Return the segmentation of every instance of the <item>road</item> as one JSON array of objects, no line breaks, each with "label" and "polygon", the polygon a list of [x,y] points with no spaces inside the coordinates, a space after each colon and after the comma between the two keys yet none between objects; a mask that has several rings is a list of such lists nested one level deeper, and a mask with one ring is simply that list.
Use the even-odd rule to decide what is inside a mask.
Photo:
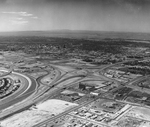
[{"label": "road", "polygon": [[[28,86],[28,82],[26,82],[25,87],[22,87],[24,88],[20,90],[13,95],[3,100],[2,99],[2,103],[0,103],[0,110],[7,109],[7,108],[16,104],[24,100],[30,96],[30,95],[34,93],[37,87],[37,84],[33,78],[28,76],[28,77],[31,81],[32,84],[31,84],[29,88],[26,86]],[[0,119],[2,115],[3,117],[5,113],[5,112],[4,112],[0,114]],[[19,74],[18,72],[17,74]],[[27,87],[28,89],[26,89]]]},{"label": "road", "polygon": [[[95,97],[92,101],[83,103],[83,104],[73,108],[62,113],[61,113],[58,115],[45,121],[43,121],[43,122],[36,125],[33,127],[41,127],[42,125],[47,123],[58,118],[71,112],[79,108],[80,108],[85,105],[99,98],[98,96],[96,99]],[[70,86],[73,84],[75,84],[75,82],[72,82],[64,86],[59,86],[59,84],[61,84],[63,82],[68,80],[72,78],[79,77],[83,77],[83,79],[89,76],[91,76],[91,72],[87,71],[87,74],[85,75],[77,75],[68,77],[62,80],[61,80],[55,84],[52,85],[55,86],[56,88],[56,86],[61,88],[65,87]],[[108,80],[108,79],[111,80],[109,78],[104,76],[105,75],[99,75],[99,77],[104,78]],[[104,70],[106,67],[105,65]],[[95,70],[95,67],[94,68]],[[101,69],[102,71],[102,68]]]},{"label": "road", "polygon": [[[32,76],[27,75],[27,77],[31,80],[32,84],[21,96],[21,93],[26,89],[22,89],[18,94],[19,95],[12,96],[13,99],[8,101],[7,103],[1,104],[0,105],[0,110],[6,109],[6,108],[18,103],[19,102],[20,102],[27,99],[32,94],[42,86],[43,89],[41,91],[31,98],[31,103],[27,104],[29,105],[24,105],[27,106],[32,104],[36,104],[41,101],[46,100],[52,96],[57,92],[58,92],[63,88],[65,88],[81,81],[82,81],[88,77],[93,76],[94,76],[99,80],[99,78],[104,79],[109,81],[113,81],[117,83],[119,87],[120,85],[121,87],[121,83],[117,81],[107,77],[104,74],[103,76],[103,71],[104,71],[108,68],[118,65],[125,62],[121,62],[119,63],[118,63],[101,67],[97,67],[93,66],[93,68],[84,66],[81,70],[85,70],[86,72],[86,74],[82,74],[74,73],[74,75],[70,75],[68,74],[73,74],[72,71],[64,73],[66,74],[60,73],[63,71],[51,64],[53,67],[56,73],[54,79],[52,79],[51,83],[47,84],[43,84],[41,81],[43,78],[50,75],[50,71],[48,70],[44,70],[48,73],[44,75],[36,79],[36,80],[31,77]],[[85,105],[101,97],[97,97],[88,102],[86,102],[82,104],[72,108],[56,116],[46,120],[34,126],[35,127],[41,127],[42,125],[52,121],[60,117],[80,108]],[[135,83],[137,83],[147,77],[143,76],[139,78],[137,78],[125,84],[126,85],[131,85]],[[92,69],[98,69],[98,71],[93,72],[89,70]],[[8,114],[10,113],[8,112],[2,112]],[[95,73],[99,73],[97,74],[95,75]],[[26,101],[23,102],[26,103]],[[38,88],[37,86],[38,83]],[[126,62],[128,61],[124,61]],[[3,114],[2,116],[4,116]],[[16,107],[17,109],[17,106]]]},{"label": "road", "polygon": [[33,126],[34,127],[41,127],[42,125],[50,122],[57,119],[58,118],[67,114],[82,107],[83,106],[88,104],[98,99],[100,97],[96,98],[92,99],[94,100],[89,101],[77,106],[70,109],[62,113],[61,113],[58,115],[49,119],[47,119],[47,120],[42,122],[38,124]]},{"label": "road", "polygon": [[[59,115],[56,116],[45,121],[43,121],[43,122],[36,125],[33,127],[40,127],[45,124],[50,122],[60,117],[62,117],[62,116],[67,114],[73,111],[78,109],[79,108],[80,108],[85,105],[91,102],[87,102],[83,104],[73,108],[69,110],[59,114]],[[112,65],[103,66],[103,68],[98,68],[100,69],[96,72],[99,72],[99,75],[98,76],[107,80],[109,80],[113,81],[118,83],[118,85],[121,85],[121,83],[115,80],[115,81],[113,79],[109,78],[104,75],[102,75],[104,74],[100,72],[102,72],[106,70],[106,69],[123,63],[125,62],[120,62],[121,63],[117,63]],[[127,83],[126,84],[126,85],[130,85],[134,83],[136,83],[140,81],[146,77],[141,76],[143,77],[137,78]],[[87,71],[88,72],[86,76],[84,77],[86,77],[90,75],[91,75],[93,74]],[[94,69],[97,67],[90,67],[90,69]],[[59,83],[55,85],[60,85],[58,84],[62,82],[57,82]],[[101,97],[97,97],[96,99],[100,98]],[[66,80],[68,79],[63,79]],[[72,84],[67,84],[70,85]],[[104,99],[106,98],[101,98]],[[137,105],[139,104],[134,104]],[[128,61],[124,61],[126,62]]]}]

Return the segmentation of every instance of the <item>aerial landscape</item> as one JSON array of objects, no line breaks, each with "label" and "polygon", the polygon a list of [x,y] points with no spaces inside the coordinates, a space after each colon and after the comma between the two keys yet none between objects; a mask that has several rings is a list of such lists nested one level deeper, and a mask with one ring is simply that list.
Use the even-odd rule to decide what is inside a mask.
[{"label": "aerial landscape", "polygon": [[[0,102],[1,100],[0,106],[1,114],[0,112],[1,126],[4,127],[60,127],[132,127],[150,127],[150,82],[149,78],[150,72],[150,47],[149,40],[139,41],[135,42],[131,39],[123,39],[119,38],[111,39],[101,38],[93,39],[78,38],[71,36],[67,38],[69,32],[61,32],[63,36],[57,37],[40,36],[41,33],[31,32],[38,36],[17,36],[13,35],[8,37],[2,35],[0,38],[1,57],[0,66],[1,69],[0,74],[1,78],[0,81]],[[86,34],[95,35],[95,33],[84,33]],[[106,37],[112,33],[105,33]],[[45,32],[45,34],[50,34],[53,32]],[[125,35],[128,33],[121,33]],[[22,34],[25,35],[24,31]]]},{"label": "aerial landscape", "polygon": [[143,0],[143,3],[139,0],[88,0],[64,0],[64,3],[60,0],[7,0],[1,0],[0,3],[0,89],[0,127],[150,127],[150,26],[149,22],[150,0]]}]

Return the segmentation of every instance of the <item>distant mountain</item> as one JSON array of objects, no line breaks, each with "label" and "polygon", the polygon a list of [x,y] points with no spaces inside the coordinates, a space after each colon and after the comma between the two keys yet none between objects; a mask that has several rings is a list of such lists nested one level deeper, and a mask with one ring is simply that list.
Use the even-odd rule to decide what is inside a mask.
[{"label": "distant mountain", "polygon": [[70,38],[85,39],[99,40],[104,39],[127,39],[144,40],[150,40],[150,33],[140,33],[124,32],[114,32],[98,31],[88,31],[80,30],[82,31],[74,30],[54,30],[52,31],[25,31],[9,32],[0,32],[0,36],[37,36],[54,37]]}]

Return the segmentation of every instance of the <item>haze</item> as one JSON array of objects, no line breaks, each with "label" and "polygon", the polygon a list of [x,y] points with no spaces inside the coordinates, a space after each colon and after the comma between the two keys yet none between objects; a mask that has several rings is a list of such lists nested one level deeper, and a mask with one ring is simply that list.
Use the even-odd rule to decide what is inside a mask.
[{"label": "haze", "polygon": [[51,30],[62,30],[66,29],[71,30],[82,30],[103,31],[108,31],[131,32],[145,32],[150,33],[150,0],[0,0],[0,31],[29,31],[38,30],[42,31]]}]

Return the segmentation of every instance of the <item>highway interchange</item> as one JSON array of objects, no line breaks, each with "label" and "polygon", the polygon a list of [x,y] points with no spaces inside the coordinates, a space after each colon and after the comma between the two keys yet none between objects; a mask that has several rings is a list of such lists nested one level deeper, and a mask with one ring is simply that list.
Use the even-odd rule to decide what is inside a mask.
[{"label": "highway interchange", "polygon": [[[49,65],[52,69],[52,70],[48,69],[44,70],[46,73],[36,79],[29,74],[24,74],[17,72],[16,71],[12,69],[8,74],[1,77],[1,78],[11,74],[15,74],[24,78],[25,85],[19,90],[14,94],[11,96],[9,96],[3,100],[0,100],[1,104],[0,105],[1,114],[0,115],[0,119],[2,120],[8,116],[17,112],[17,113],[23,111],[23,109],[29,106],[35,105],[53,97],[56,93],[63,89],[66,89],[72,85],[88,79],[93,79],[97,80],[101,79],[114,82],[119,86],[121,86],[121,83],[111,78],[107,77],[102,72],[108,68],[115,66],[122,63],[118,63],[111,65],[107,65],[102,67],[96,66],[87,66],[89,65],[77,66],[71,65],[71,66],[60,63],[54,64],[50,63]],[[97,96],[97,97],[90,100],[82,104],[72,108],[62,113],[35,125],[33,126],[36,127],[40,127],[45,126],[52,121],[63,116],[88,104],[102,97]],[[48,84],[43,83],[42,80],[45,76],[46,77],[50,76],[52,71],[53,71],[53,77],[50,83]],[[134,83],[137,83],[147,77],[143,76],[142,77],[138,77],[129,82],[126,83],[126,85],[130,85]],[[67,71],[66,68],[69,67]]]}]

